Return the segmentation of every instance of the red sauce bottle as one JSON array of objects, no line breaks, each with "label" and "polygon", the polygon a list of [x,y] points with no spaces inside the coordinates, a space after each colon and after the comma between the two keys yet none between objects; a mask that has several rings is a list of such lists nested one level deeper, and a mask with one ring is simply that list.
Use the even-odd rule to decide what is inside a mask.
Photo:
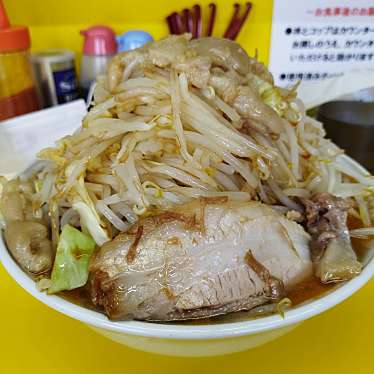
[{"label": "red sauce bottle", "polygon": [[33,79],[32,68],[29,54],[30,42],[30,38],[28,28],[24,26],[11,26],[8,19],[2,0],[0,0],[0,120],[2,120],[37,110],[39,109],[39,105]]}]

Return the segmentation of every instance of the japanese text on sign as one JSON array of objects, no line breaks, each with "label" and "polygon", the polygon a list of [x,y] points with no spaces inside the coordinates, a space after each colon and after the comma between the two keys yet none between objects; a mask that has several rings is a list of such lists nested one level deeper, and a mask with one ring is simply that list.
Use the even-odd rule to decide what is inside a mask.
[{"label": "japanese text on sign", "polygon": [[274,0],[272,35],[270,54],[270,68],[277,84],[284,85],[291,84],[298,80],[318,80],[338,76],[349,70],[363,68],[372,68],[374,60],[374,12],[373,1],[363,0],[356,0],[352,7],[352,1],[344,0],[310,0],[306,2],[297,2],[293,0]]}]

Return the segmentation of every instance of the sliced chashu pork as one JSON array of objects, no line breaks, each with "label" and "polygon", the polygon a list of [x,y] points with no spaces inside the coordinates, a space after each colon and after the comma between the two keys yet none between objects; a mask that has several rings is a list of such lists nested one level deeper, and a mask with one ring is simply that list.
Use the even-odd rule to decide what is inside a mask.
[{"label": "sliced chashu pork", "polygon": [[312,265],[309,252],[309,236],[300,225],[287,219],[269,207],[256,202],[248,203],[216,202],[205,201],[181,207],[175,212],[168,212],[146,218],[137,223],[128,233],[124,233],[102,247],[92,260],[90,266],[90,282],[92,301],[103,308],[110,319],[177,320],[208,317],[251,308],[281,298],[286,290],[312,274]]}]

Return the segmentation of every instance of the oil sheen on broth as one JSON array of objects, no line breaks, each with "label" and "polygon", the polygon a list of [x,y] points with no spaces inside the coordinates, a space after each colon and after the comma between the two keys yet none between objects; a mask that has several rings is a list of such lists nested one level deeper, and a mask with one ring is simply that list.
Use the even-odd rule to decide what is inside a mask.
[{"label": "oil sheen on broth", "polygon": [[[325,293],[334,289],[339,285],[332,283],[328,284],[324,284],[320,282],[319,278],[313,276],[298,284],[293,289],[288,292],[286,296],[292,301],[292,305],[296,306],[304,302],[320,297]],[[82,287],[74,290],[61,292],[60,291],[59,296],[75,304],[91,310],[102,312],[101,310],[93,305],[90,299],[88,290],[84,287]],[[250,312],[239,312],[213,318],[207,318],[198,320],[182,322],[178,322],[176,323],[193,324],[193,325],[200,324],[221,323],[241,321],[251,318],[256,318],[256,316],[250,315]],[[368,249],[369,239],[361,239],[351,238],[353,246],[359,260],[363,258]],[[350,229],[354,229],[359,225],[359,221],[350,218],[348,223]],[[265,316],[267,314],[262,314],[257,317]]]}]

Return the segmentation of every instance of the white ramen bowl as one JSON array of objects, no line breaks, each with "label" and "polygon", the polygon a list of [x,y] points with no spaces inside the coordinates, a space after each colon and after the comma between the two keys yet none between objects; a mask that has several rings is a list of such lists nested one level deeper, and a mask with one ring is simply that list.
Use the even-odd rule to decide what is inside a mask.
[{"label": "white ramen bowl", "polygon": [[290,331],[302,322],[331,308],[344,300],[361,288],[374,276],[374,240],[369,246],[364,262],[364,268],[361,274],[348,282],[338,285],[332,290],[318,297],[297,306],[286,312],[284,318],[277,315],[235,322],[196,325],[176,324],[166,324],[134,321],[112,322],[104,315],[77,305],[57,296],[51,296],[36,290],[35,282],[24,273],[10,255],[1,234],[0,241],[0,260],[7,271],[19,285],[41,302],[58,311],[82,322],[99,333],[119,343],[141,350],[154,353],[177,356],[208,356],[219,355],[242,351],[258,346],[277,338]]}]

